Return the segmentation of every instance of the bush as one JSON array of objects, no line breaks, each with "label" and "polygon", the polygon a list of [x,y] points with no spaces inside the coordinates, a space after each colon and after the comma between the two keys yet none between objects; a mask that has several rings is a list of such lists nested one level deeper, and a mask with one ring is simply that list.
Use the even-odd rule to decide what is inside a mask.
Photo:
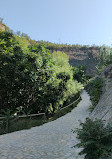
[{"label": "bush", "polygon": [[29,112],[34,114],[40,112],[45,112],[47,116],[47,114],[52,112],[54,114],[58,110],[59,106],[61,107],[65,101],[66,101],[70,98],[72,98],[82,89],[82,85],[76,81],[73,80],[73,75],[72,68],[69,64],[69,60],[68,56],[64,53],[60,52],[55,52],[51,55],[49,50],[47,50],[43,44],[38,44],[28,45],[30,44],[26,39],[19,37],[15,36],[9,32],[5,32],[0,31],[0,60],[1,58],[0,65],[0,95],[1,93],[0,102],[0,113],[5,116],[5,112],[1,112],[1,108],[5,111],[10,110],[12,114],[17,113],[17,109],[21,107],[21,114],[28,114]]},{"label": "bush", "polygon": [[76,132],[77,134],[77,138],[80,139],[80,143],[74,146],[74,147],[83,148],[83,150],[78,154],[81,155],[85,154],[85,159],[100,159],[104,157],[108,157],[112,151],[112,125],[110,125],[108,124],[105,128],[104,123],[102,120],[97,119],[94,121],[88,118],[87,118],[85,122],[86,123],[80,123],[80,125],[82,128],[77,129],[72,133]]},{"label": "bush", "polygon": [[86,70],[85,66],[77,66],[79,67],[74,67],[72,68],[73,72],[73,79],[78,81],[79,82],[83,83],[81,84],[86,84],[91,77],[90,76],[86,74]]},{"label": "bush", "polygon": [[43,124],[47,122],[42,118],[36,118],[32,117],[34,118],[20,118],[10,119],[9,122],[8,131],[6,128],[6,124],[5,120],[0,120],[0,135],[13,132],[22,130],[27,129],[29,129],[33,127],[42,125]]},{"label": "bush", "polygon": [[1,96],[0,101],[0,113],[2,108],[5,112],[8,108],[9,109],[14,113],[16,112],[16,108],[21,107],[22,107],[25,113],[30,112],[28,111],[32,110],[32,113],[37,113],[38,111],[42,111],[46,110],[47,104],[45,105],[46,102],[44,96],[46,84],[53,75],[52,74],[52,66],[53,64],[50,52],[41,45],[39,46],[28,46],[30,47],[25,50],[18,44],[15,38],[12,33],[6,32],[0,32],[0,60],[1,58],[0,65],[0,85],[1,87],[0,92]]},{"label": "bush", "polygon": [[88,92],[90,96],[91,101],[94,107],[95,106],[98,104],[98,103],[102,93],[103,81],[103,79],[101,78],[97,78],[97,79],[90,81],[87,87],[86,87]]}]

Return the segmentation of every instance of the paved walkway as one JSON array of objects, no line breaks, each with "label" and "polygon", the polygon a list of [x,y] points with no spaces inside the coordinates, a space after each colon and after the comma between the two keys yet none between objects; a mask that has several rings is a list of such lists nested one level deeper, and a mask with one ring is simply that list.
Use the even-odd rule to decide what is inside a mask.
[{"label": "paved walkway", "polygon": [[79,149],[71,148],[72,146],[78,142],[76,138],[76,134],[71,133],[71,129],[73,129],[79,126],[79,124],[78,120],[84,121],[84,120],[88,115],[89,117],[89,113],[88,109],[91,104],[88,94],[84,90],[81,95],[82,99],[82,100],[75,109],[71,110],[73,111],[64,116],[54,121],[45,124],[41,126],[32,128],[28,130],[24,130],[8,134],[2,135],[0,137],[0,159],[81,159],[84,157],[78,156]]}]

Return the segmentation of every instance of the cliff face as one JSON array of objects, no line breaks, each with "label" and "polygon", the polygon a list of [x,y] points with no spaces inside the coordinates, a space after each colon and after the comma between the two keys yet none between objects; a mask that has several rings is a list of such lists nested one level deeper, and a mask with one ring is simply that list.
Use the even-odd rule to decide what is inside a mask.
[{"label": "cliff face", "polygon": [[112,122],[112,87],[108,89],[109,90],[105,92],[102,96],[98,104],[94,110],[92,114],[92,118],[98,118],[104,120],[105,120],[106,123]]},{"label": "cliff face", "polygon": [[68,55],[70,59],[70,63],[72,66],[76,66],[83,65],[87,68],[86,69],[87,74],[89,74],[93,76],[95,75],[97,71],[96,67],[99,62],[99,49],[94,49],[96,48],[92,49],[88,48],[89,49],[83,50],[80,49],[70,53],[71,52],[67,52],[67,56]]},{"label": "cliff face", "polygon": [[100,48],[96,47],[90,47],[86,48],[84,47],[76,48],[71,48],[73,47],[66,48],[63,47],[59,49],[58,47],[58,49],[54,48],[55,49],[47,48],[50,49],[51,53],[54,51],[61,51],[66,53],[69,57],[69,63],[73,66],[77,66],[82,65],[86,67],[86,70],[87,74],[94,76],[95,75],[97,71],[96,66],[98,65],[99,61],[99,54]]},{"label": "cliff face", "polygon": [[[112,64],[108,66],[100,75],[100,77],[104,79],[104,82],[103,93],[99,101],[99,102],[92,113],[92,119],[99,118],[97,119],[101,119],[105,121],[105,124],[110,123],[112,123]],[[112,155],[111,154],[110,158],[107,159],[112,159]]]},{"label": "cliff face", "polygon": [[112,64],[108,66],[99,76],[104,79],[103,93],[99,101],[99,102],[95,108],[92,114],[92,118],[99,118],[103,120],[105,120],[106,123],[112,122]]}]

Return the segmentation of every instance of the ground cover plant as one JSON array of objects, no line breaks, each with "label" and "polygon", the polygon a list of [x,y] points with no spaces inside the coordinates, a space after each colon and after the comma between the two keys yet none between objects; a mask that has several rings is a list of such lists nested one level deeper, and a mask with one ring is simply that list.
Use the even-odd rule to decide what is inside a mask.
[{"label": "ground cover plant", "polygon": [[98,119],[94,120],[94,121],[88,118],[87,118],[85,122],[86,123],[80,123],[80,125],[81,127],[72,132],[74,133],[75,132],[77,133],[77,137],[80,141],[79,144],[78,144],[73,147],[83,148],[81,152],[78,154],[83,155],[85,155],[84,159],[101,159],[109,156],[112,151],[112,123],[105,126],[103,121]]}]

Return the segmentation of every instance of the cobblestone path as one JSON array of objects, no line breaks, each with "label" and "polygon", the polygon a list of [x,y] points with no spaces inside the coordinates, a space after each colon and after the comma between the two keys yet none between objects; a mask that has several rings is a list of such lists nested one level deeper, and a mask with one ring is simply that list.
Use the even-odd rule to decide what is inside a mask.
[{"label": "cobblestone path", "polygon": [[89,112],[88,109],[91,104],[89,97],[86,91],[83,91],[81,95],[82,99],[76,108],[66,115],[54,121],[45,124],[41,126],[32,128],[28,130],[24,130],[3,135],[0,136],[0,159],[83,159],[83,157],[79,156],[78,155],[79,149],[71,148],[72,146],[78,142],[76,138],[76,134],[71,133],[71,129],[73,129],[79,126],[79,122],[78,120],[84,121],[85,118],[89,116]]}]

